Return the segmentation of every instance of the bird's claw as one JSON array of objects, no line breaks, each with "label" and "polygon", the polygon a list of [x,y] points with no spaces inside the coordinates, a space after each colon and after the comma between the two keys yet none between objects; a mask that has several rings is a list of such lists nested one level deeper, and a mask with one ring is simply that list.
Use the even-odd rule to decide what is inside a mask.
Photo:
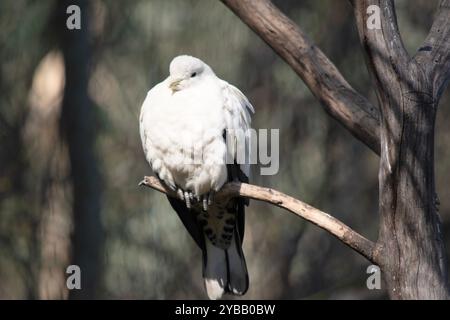
[{"label": "bird's claw", "polygon": [[208,204],[207,197],[205,194],[203,197],[202,195],[203,210],[206,211],[208,210]]},{"label": "bird's claw", "polygon": [[185,191],[184,194],[185,203],[187,208],[190,209],[191,207],[191,196],[189,192]]},{"label": "bird's claw", "polygon": [[185,191],[181,188],[177,188],[176,191],[177,195],[180,200],[185,202],[187,209],[191,209],[193,201],[199,203],[202,207],[204,211],[207,211],[209,206],[212,204],[213,192],[212,190],[208,193],[201,196],[197,195],[194,195],[194,193],[189,191]]},{"label": "bird's claw", "polygon": [[213,192],[214,191],[210,191],[210,192],[202,196],[202,201],[203,209],[204,211],[208,211],[208,207],[212,204]]},{"label": "bird's claw", "polygon": [[177,190],[177,194],[180,200],[183,201],[185,200],[184,195],[184,194],[183,190],[182,190],[178,188]]}]

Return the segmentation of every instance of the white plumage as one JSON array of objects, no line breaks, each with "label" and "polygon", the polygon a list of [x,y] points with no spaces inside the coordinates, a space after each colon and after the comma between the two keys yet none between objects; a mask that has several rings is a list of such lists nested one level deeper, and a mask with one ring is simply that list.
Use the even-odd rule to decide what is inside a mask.
[{"label": "white plumage", "polygon": [[[214,260],[210,261],[207,257],[204,266],[205,284],[210,298],[218,298],[226,291],[237,294],[242,294],[247,290],[248,282],[246,267],[241,248],[242,234],[232,231],[229,239],[221,233],[225,225],[220,221],[225,205],[199,206],[201,198],[206,204],[206,196],[210,196],[211,192],[218,191],[230,178],[230,166],[227,166],[227,146],[224,133],[231,134],[233,141],[228,141],[233,147],[228,149],[234,161],[237,151],[236,144],[244,146],[247,162],[233,165],[238,167],[245,178],[249,177],[249,136],[246,131],[250,128],[251,115],[254,111],[247,98],[235,87],[217,77],[209,66],[200,60],[190,56],[178,56],[171,61],[169,77],[149,91],[141,109],[140,122],[140,133],[146,158],[153,170],[163,182],[173,189],[179,191],[180,199],[186,201],[186,207],[181,207],[170,199],[172,205],[191,234],[203,250],[205,255]],[[238,210],[241,203],[236,203],[227,214],[234,214],[233,229],[237,230],[243,226],[236,227]],[[204,214],[206,208],[207,227],[199,226],[199,215]],[[211,241],[201,233],[200,237],[196,228],[205,231]],[[227,239],[224,243],[214,239],[221,236]],[[239,282],[240,288],[234,288],[232,282]],[[233,134],[239,130],[246,135]],[[211,229],[214,236],[210,235],[207,229]]]},{"label": "white plumage", "polygon": [[[140,118],[140,132],[145,154],[154,171],[170,186],[174,188],[176,184],[185,190],[191,189],[196,195],[201,195],[212,189],[216,191],[225,183],[227,176],[225,158],[227,149],[223,136],[223,129],[234,130],[238,129],[247,130],[250,126],[250,112],[254,112],[252,107],[248,100],[237,88],[218,78],[211,69],[199,59],[188,56],[179,56],[172,61],[170,70],[171,75],[149,91],[142,107]],[[173,92],[169,85],[179,79],[183,79],[179,85],[184,89]],[[245,174],[249,175],[249,163],[241,165]],[[188,165],[201,157],[203,153],[204,160],[199,164]],[[195,77],[191,77],[192,70],[197,73]]]}]

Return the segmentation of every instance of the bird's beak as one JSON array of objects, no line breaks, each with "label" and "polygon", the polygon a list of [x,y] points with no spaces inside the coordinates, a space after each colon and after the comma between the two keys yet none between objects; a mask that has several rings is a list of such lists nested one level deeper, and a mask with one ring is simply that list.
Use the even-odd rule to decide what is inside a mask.
[{"label": "bird's beak", "polygon": [[180,88],[178,86],[183,79],[175,79],[169,84],[169,88],[173,91],[171,92],[174,93],[180,90]]}]

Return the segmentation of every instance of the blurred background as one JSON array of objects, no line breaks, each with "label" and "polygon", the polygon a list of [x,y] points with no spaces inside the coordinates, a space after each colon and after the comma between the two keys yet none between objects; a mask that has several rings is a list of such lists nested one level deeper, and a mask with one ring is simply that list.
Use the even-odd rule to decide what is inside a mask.
[{"label": "blurred background", "polygon": [[[373,241],[377,238],[378,158],[325,113],[308,89],[287,65],[218,0],[120,0],[65,1],[1,0],[0,5],[0,299],[52,299],[75,298],[135,299],[206,299],[201,273],[201,254],[162,194],[137,185],[143,176],[151,173],[142,151],[138,128],[138,115],[147,91],[167,76],[169,63],[175,55],[186,54],[197,56],[209,64],[220,77],[239,87],[256,107],[253,128],[280,128],[280,170],[276,176],[259,176],[259,168],[254,168],[253,183],[278,189],[333,215]],[[250,277],[250,287],[245,299],[381,299],[386,297],[384,290],[367,290],[366,283],[368,262],[325,232],[278,208],[253,201],[247,211],[244,246]],[[367,73],[348,1],[276,0],[275,4],[301,27],[332,60],[351,84],[376,104],[376,98]],[[436,177],[448,252],[450,246],[450,126],[449,89],[441,99],[436,132]],[[411,55],[420,46],[431,24],[437,1],[419,0],[398,0],[396,8],[403,39]],[[80,265],[82,274],[82,290],[67,291],[65,270],[70,263]],[[82,10],[82,31],[71,31],[66,28],[67,6],[78,3]]]}]

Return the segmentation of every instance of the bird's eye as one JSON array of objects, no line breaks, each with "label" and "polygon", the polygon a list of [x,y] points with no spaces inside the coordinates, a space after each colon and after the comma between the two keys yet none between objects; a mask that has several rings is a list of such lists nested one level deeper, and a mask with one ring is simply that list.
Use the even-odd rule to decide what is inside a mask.
[{"label": "bird's eye", "polygon": [[195,77],[197,74],[198,73],[194,72],[191,74],[191,78]]}]

